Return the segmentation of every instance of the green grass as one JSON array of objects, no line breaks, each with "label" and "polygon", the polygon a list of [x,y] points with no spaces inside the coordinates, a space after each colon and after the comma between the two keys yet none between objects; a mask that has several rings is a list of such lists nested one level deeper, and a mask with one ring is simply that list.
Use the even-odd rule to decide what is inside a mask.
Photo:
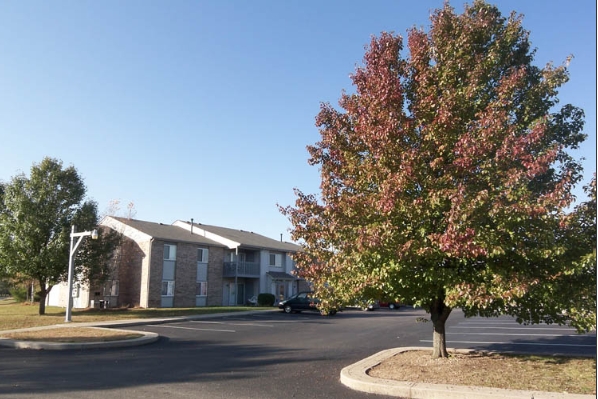
[{"label": "green grass", "polygon": [[[272,307],[242,307],[207,307],[185,308],[155,308],[150,309],[132,308],[94,309],[73,309],[71,318],[73,323],[80,323],[100,321],[153,318],[172,317],[244,311],[249,310],[268,310]],[[0,299],[0,331],[65,323],[65,308],[48,306],[44,315],[39,315],[39,303],[18,303],[11,299]]]}]

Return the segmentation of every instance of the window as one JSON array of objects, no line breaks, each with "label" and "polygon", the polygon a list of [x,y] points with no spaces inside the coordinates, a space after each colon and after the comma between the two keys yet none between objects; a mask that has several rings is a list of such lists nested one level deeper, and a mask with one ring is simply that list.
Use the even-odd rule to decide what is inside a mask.
[{"label": "window", "polygon": [[108,280],[105,285],[104,288],[104,295],[109,296],[118,296],[119,294],[119,281],[117,280]]},{"label": "window", "polygon": [[252,262],[250,263],[257,262],[256,257],[256,253],[254,252],[238,252],[238,255],[235,251],[231,251],[227,257],[228,261],[232,262],[236,262],[238,260],[239,263]]},{"label": "window", "polygon": [[176,261],[176,245],[166,244],[164,246],[164,260]]},{"label": "window", "polygon": [[206,248],[198,248],[198,263],[208,263],[208,255],[209,257],[208,249]]},{"label": "window", "polygon": [[282,255],[278,253],[270,253],[269,256],[269,265],[272,266],[278,267],[282,267]]},{"label": "window", "polygon": [[196,284],[196,296],[207,296],[207,282],[205,281],[198,281]]},{"label": "window", "polygon": [[163,266],[163,275],[162,279],[165,280],[174,280],[175,278],[175,262],[171,261],[164,261]]},{"label": "window", "polygon": [[207,296],[207,263],[198,263],[197,267],[196,284],[196,296]]},{"label": "window", "polygon": [[161,296],[174,296],[174,281],[163,281],[162,284]]},{"label": "window", "polygon": [[170,244],[164,244],[164,255],[162,275],[162,281],[161,296],[174,296],[175,277],[176,261],[176,245]]},{"label": "window", "polygon": [[198,264],[197,267],[196,281],[207,281],[207,265],[205,264]]}]

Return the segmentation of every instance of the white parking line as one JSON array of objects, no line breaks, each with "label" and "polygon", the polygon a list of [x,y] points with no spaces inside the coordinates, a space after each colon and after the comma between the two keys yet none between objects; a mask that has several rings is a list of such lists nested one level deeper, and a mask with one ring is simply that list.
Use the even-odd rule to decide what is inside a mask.
[{"label": "white parking line", "polygon": [[268,327],[275,327],[272,325],[265,324],[251,323],[244,323],[224,322],[216,322],[202,321],[192,320],[191,323],[212,324],[232,325],[235,326],[247,326]]},{"label": "white parking line", "polygon": [[514,336],[534,336],[557,337],[569,337],[578,336],[580,335],[574,334],[535,334],[527,333],[529,334],[507,333],[491,333],[469,332],[461,332],[459,333],[446,333],[446,335],[491,335]]},{"label": "white parking line", "polygon": [[488,320],[487,322],[481,321],[466,321],[458,323],[458,324],[463,325],[469,325],[478,324],[486,326],[491,325],[520,325],[520,324],[513,320],[514,321],[494,321]]},{"label": "white parking line", "polygon": [[[301,320],[291,320],[285,321],[271,320],[267,320],[268,324],[265,326],[274,326],[270,324],[290,324],[301,323]],[[216,324],[234,324],[231,322],[210,321],[196,320],[192,320],[190,321],[195,323]],[[261,323],[258,321],[252,320],[254,321],[247,320],[248,322],[252,322],[257,324],[252,324],[250,325],[266,325],[264,324],[259,324],[257,323]],[[238,319],[234,321],[244,321],[244,319]]]},{"label": "white parking line", "polygon": [[483,326],[477,327],[469,326],[465,327],[459,326],[451,326],[450,329],[482,329],[505,330],[539,330],[562,331],[575,331],[571,328],[541,327],[490,327],[486,326],[482,327]]},{"label": "white parking line", "polygon": [[221,332],[225,332],[234,333],[237,331],[235,330],[212,329],[202,329],[186,327],[179,326],[165,325],[154,325],[154,327],[170,328],[175,329],[182,329],[198,331],[204,331]]},{"label": "white parking line", "polygon": [[[492,342],[474,341],[448,341],[447,339],[446,343],[477,344],[493,344],[516,345],[541,346],[550,346],[573,347],[594,347],[595,349],[596,345],[571,344],[554,344],[550,343],[520,342],[498,342],[490,341]],[[420,340],[420,342],[433,343],[433,340]]]},{"label": "white parking line", "polygon": [[475,328],[479,327],[494,328],[502,328],[505,326],[511,326],[521,328],[573,328],[563,325],[539,323],[541,324],[522,324],[515,322],[461,322],[457,324],[460,326],[465,326]]}]

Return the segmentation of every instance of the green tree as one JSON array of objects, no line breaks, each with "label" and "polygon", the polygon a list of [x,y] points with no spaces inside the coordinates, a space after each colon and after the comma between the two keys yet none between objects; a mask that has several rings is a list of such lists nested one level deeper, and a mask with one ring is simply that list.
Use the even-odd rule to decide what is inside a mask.
[{"label": "green tree", "polygon": [[[85,199],[86,189],[82,179],[73,166],[63,168],[61,161],[46,157],[40,164],[34,164],[31,169],[30,177],[20,174],[12,178],[10,182],[0,184],[0,274],[34,280],[40,285],[39,315],[45,314],[45,300],[52,286],[67,279],[71,225],[75,225],[78,231],[91,230],[98,224],[96,203]],[[107,262],[117,241],[115,234],[103,234],[99,240],[84,240],[78,250],[75,260],[75,272],[81,279],[98,278],[105,274],[104,269]]]},{"label": "green tree", "polygon": [[566,221],[565,226],[568,252],[564,253],[567,257],[561,261],[571,266],[564,271],[561,277],[552,287],[555,292],[550,292],[547,298],[557,302],[551,307],[556,310],[563,309],[567,310],[564,315],[571,324],[581,331],[596,330],[596,320],[597,300],[596,296],[597,278],[597,228],[596,175],[594,173],[593,180],[584,188],[590,200],[577,205]]},{"label": "green tree", "polygon": [[566,152],[583,142],[583,111],[569,104],[557,109],[557,89],[568,80],[567,65],[538,67],[532,65],[535,50],[530,50],[529,32],[522,28],[522,17],[514,13],[504,18],[496,7],[477,0],[458,15],[448,3],[432,14],[429,32],[414,28],[408,32],[408,51],[405,55],[402,37],[387,32],[371,39],[363,63],[352,76],[355,93],[342,93],[339,110],[324,102],[316,119],[322,140],[308,148],[311,164],[321,167],[321,195],[305,194],[296,188],[296,206],[279,207],[293,224],[292,235],[304,248],[295,258],[301,275],[312,282],[325,307],[345,304],[363,297],[384,297],[423,307],[432,316],[434,357],[446,357],[445,323],[453,308],[461,308],[467,316],[517,315],[519,322],[565,322],[565,316],[553,309],[567,301],[540,302],[572,265],[560,261],[571,258],[567,241],[565,210],[573,200],[571,189],[581,178],[581,165]]}]

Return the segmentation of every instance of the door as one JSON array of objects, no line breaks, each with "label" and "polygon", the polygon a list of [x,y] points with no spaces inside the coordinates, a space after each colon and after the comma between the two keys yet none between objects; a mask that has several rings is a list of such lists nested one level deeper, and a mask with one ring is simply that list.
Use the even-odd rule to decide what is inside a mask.
[{"label": "door", "polygon": [[244,283],[238,283],[237,286],[237,299],[236,304],[239,305],[244,305],[245,303],[245,287]]},{"label": "door", "polygon": [[236,297],[236,291],[235,284],[233,283],[227,283],[228,289],[228,306],[234,306]]},{"label": "door", "polygon": [[276,285],[276,294],[278,301],[281,301],[287,298],[286,288],[286,284],[283,282],[278,282]]},{"label": "door", "polygon": [[231,289],[230,288],[231,284],[229,283],[224,283],[223,286],[223,306],[230,306],[235,302],[231,302],[231,292],[230,294]]}]

